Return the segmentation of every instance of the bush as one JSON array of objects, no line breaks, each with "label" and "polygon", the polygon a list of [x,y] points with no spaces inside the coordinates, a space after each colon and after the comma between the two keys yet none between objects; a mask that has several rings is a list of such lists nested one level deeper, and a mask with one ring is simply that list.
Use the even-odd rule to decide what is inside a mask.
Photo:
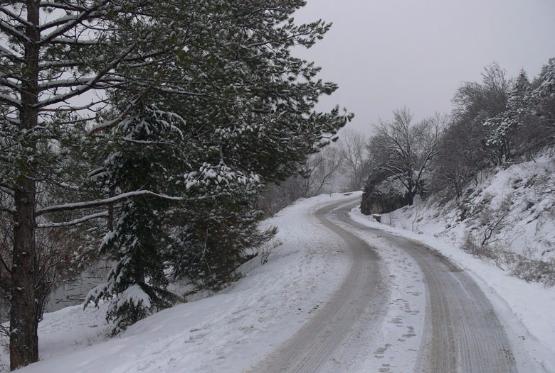
[{"label": "bush", "polygon": [[516,277],[529,282],[535,282],[543,284],[546,286],[555,286],[555,260],[547,261],[531,259],[513,252],[501,248],[497,245],[486,244],[480,245],[474,235],[468,231],[463,244],[463,250],[474,256],[481,258],[486,258],[491,259],[501,270],[506,270]]}]

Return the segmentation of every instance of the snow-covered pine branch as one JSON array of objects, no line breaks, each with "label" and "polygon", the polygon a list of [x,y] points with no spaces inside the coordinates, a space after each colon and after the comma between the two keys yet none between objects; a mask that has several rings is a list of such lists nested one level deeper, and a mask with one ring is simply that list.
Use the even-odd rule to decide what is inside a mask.
[{"label": "snow-covered pine branch", "polygon": [[54,9],[58,9],[66,11],[86,11],[87,9],[86,7],[78,5],[79,4],[67,2],[51,1],[40,1],[38,5],[41,8]]},{"label": "snow-covered pine branch", "polygon": [[37,228],[41,229],[50,228],[64,228],[77,225],[82,224],[91,220],[102,219],[106,219],[110,216],[108,212],[100,212],[93,214],[89,215],[69,221],[63,222],[51,223],[37,224]]},{"label": "snow-covered pine branch", "polygon": [[0,31],[2,31],[8,35],[17,39],[22,42],[29,43],[33,42],[25,34],[19,31],[4,20],[0,18]]},{"label": "snow-covered pine branch", "polygon": [[2,13],[6,15],[11,19],[17,22],[23,26],[32,27],[34,26],[29,22],[11,11],[8,9],[3,7],[1,8],[0,9],[0,13]]},{"label": "snow-covered pine branch", "polygon": [[20,63],[24,61],[23,57],[12,51],[6,47],[2,45],[0,45],[0,57],[4,57],[12,61]]},{"label": "snow-covered pine branch", "polygon": [[72,211],[92,208],[104,206],[116,203],[125,200],[143,196],[147,196],[175,202],[196,201],[215,199],[221,195],[225,195],[225,193],[194,197],[185,197],[173,196],[160,193],[156,193],[148,190],[138,190],[135,191],[123,193],[113,197],[103,199],[56,205],[51,206],[39,209],[36,212],[36,216],[40,216],[46,214],[65,211]]},{"label": "snow-covered pine branch", "polygon": [[79,86],[73,90],[68,93],[55,95],[44,100],[40,101],[34,106],[37,108],[42,108],[62,102],[64,102],[72,98],[83,94],[88,91],[94,88],[96,83],[101,82],[104,77],[115,67],[129,54],[136,48],[136,43],[131,45],[125,50],[117,57],[106,65],[102,70],[93,77],[87,80],[85,84]]},{"label": "snow-covered pine branch", "polygon": [[49,24],[39,26],[39,30],[43,31],[43,30],[60,25],[60,27],[41,38],[39,44],[44,45],[48,43],[78,25],[85,20],[95,12],[109,4],[111,0],[104,0],[91,7],[85,10],[74,18],[68,17],[63,17],[56,22],[56,20]]},{"label": "snow-covered pine branch", "polygon": [[90,82],[94,80],[96,84],[104,83],[106,84],[117,83],[121,83],[125,81],[124,79],[120,78],[113,77],[107,74],[103,78],[93,77],[82,77],[71,79],[64,79],[52,80],[39,84],[39,91],[43,91],[48,90],[62,88],[69,88],[85,86],[91,85],[91,89],[95,86]]},{"label": "snow-covered pine branch", "polygon": [[0,94],[0,102],[3,102],[9,105],[16,106],[14,107],[21,108],[22,104],[21,101],[10,96],[5,94]]}]

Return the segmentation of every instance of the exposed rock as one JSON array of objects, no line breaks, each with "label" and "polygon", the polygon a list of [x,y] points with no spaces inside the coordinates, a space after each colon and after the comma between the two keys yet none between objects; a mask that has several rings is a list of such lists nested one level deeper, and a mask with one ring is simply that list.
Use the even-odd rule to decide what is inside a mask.
[{"label": "exposed rock", "polygon": [[388,213],[406,205],[407,205],[407,201],[405,189],[399,181],[390,177],[378,182],[379,179],[370,177],[365,187],[361,204],[361,212],[366,215]]}]

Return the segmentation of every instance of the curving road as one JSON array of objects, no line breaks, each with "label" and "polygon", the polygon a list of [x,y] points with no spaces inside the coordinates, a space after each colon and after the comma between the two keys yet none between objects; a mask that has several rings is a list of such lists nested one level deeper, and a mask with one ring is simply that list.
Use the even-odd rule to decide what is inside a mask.
[{"label": "curving road", "polygon": [[[473,372],[482,373],[509,373],[517,371],[515,362],[508,339],[491,303],[470,276],[438,253],[417,242],[364,226],[352,221],[347,214],[356,203],[343,201],[325,206],[315,213],[323,225],[345,241],[346,253],[351,260],[351,269],[341,286],[328,301],[298,332],[253,369],[254,372],[318,372],[324,370],[335,351],[347,339],[351,338],[361,326],[361,319],[367,329],[377,328],[383,323],[389,299],[389,286],[384,265],[378,250],[371,247],[358,236],[364,234],[373,234],[402,250],[416,262],[423,275],[427,296],[427,303],[425,307],[425,319],[415,371],[437,373]],[[392,372],[396,370],[385,367],[379,371]]]}]

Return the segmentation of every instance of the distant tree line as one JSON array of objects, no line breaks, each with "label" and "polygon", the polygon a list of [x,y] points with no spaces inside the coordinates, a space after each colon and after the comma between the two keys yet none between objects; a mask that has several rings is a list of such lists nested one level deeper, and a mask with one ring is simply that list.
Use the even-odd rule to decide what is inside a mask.
[{"label": "distant tree line", "polygon": [[326,193],[355,191],[363,189],[368,173],[368,161],[367,138],[362,134],[353,130],[345,129],[338,136],[337,141],[307,158],[302,168],[295,174],[283,181],[273,184],[267,185],[265,190],[261,195],[258,203],[260,208],[268,215],[272,215],[300,198],[306,198]]},{"label": "distant tree line", "polygon": [[496,64],[486,67],[482,75],[482,82],[465,82],[457,91],[453,101],[456,106],[449,117],[437,116],[415,123],[408,109],[397,110],[392,121],[381,123],[376,134],[370,139],[368,151],[369,157],[367,167],[371,170],[365,186],[362,209],[367,214],[388,211],[413,203],[415,196],[425,197],[431,193],[443,193],[446,198],[460,198],[469,182],[477,182],[481,171],[491,167],[505,165],[531,158],[540,150],[555,145],[555,58],[549,60],[536,78],[530,80],[524,70],[516,78],[509,78],[504,70]]}]

